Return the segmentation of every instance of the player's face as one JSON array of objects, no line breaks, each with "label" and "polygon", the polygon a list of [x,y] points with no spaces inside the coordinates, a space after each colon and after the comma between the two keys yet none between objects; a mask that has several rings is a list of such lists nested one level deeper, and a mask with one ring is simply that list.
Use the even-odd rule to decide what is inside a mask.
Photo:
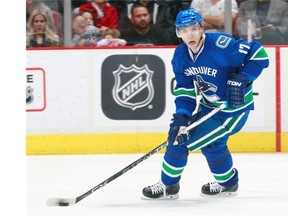
[{"label": "player's face", "polygon": [[203,29],[199,24],[194,24],[196,25],[180,28],[176,31],[178,31],[178,37],[182,38],[182,39],[186,44],[187,46],[193,50],[197,48],[201,39],[204,30]]}]

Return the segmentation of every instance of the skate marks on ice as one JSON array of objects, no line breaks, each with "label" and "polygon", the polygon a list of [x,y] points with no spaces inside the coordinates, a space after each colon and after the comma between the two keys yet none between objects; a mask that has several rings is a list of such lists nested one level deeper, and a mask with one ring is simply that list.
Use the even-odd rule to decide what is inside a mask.
[{"label": "skate marks on ice", "polygon": [[204,158],[201,154],[194,153],[190,155],[180,183],[179,200],[141,200],[142,188],[159,180],[163,154],[158,153],[139,165],[73,206],[63,207],[48,207],[45,202],[52,197],[74,198],[82,194],[143,155],[139,154],[117,155],[82,155],[60,156],[27,156],[27,215],[32,216],[69,216],[83,215],[87,216],[98,215],[104,216],[113,215],[137,216],[158,215],[172,216],[179,215],[230,215],[239,215],[283,216],[287,214],[288,192],[288,174],[285,170],[288,163],[288,154],[233,154],[235,167],[239,170],[240,176],[239,191],[237,196],[229,197],[204,197],[200,195],[202,185],[212,180],[208,167]]}]

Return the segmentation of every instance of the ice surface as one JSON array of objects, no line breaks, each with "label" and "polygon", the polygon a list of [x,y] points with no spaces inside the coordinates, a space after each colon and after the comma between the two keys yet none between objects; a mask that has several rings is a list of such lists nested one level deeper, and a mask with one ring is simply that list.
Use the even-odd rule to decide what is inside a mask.
[{"label": "ice surface", "polygon": [[143,187],[157,182],[159,178],[163,154],[157,153],[105,186],[96,191],[75,205],[67,207],[48,207],[45,202],[50,198],[75,198],[79,196],[141,157],[143,154],[111,155],[78,155],[56,156],[27,156],[27,216],[126,216],[183,216],[189,215],[202,216],[227,216],[286,216],[288,211],[288,154],[282,153],[260,154],[247,154],[241,153],[233,154],[234,164],[239,172],[239,196],[216,198],[204,197],[200,195],[201,186],[209,181],[213,180],[204,157],[198,153],[191,153],[180,183],[180,199],[163,201],[157,200],[141,200]]}]

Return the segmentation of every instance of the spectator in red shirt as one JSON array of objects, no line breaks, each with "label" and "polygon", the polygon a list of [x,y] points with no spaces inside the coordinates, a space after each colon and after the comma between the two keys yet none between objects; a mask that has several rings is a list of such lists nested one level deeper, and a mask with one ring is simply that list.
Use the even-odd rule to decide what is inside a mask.
[{"label": "spectator in red shirt", "polygon": [[79,11],[80,13],[85,10],[89,10],[92,12],[95,26],[102,30],[106,30],[108,28],[117,28],[118,26],[118,21],[117,16],[118,18],[118,13],[116,9],[108,4],[105,0],[91,0],[91,2],[88,2],[84,4],[79,7]]}]

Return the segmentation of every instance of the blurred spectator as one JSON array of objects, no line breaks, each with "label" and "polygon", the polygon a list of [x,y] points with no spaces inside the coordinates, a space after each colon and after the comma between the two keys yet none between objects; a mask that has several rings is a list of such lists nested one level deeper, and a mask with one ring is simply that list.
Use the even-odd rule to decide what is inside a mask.
[{"label": "blurred spectator", "polygon": [[113,28],[109,28],[102,32],[102,39],[101,39],[97,42],[97,46],[110,46],[108,47],[117,46],[125,46],[127,44],[126,40],[120,38],[120,31],[117,29]]},{"label": "blurred spectator", "polygon": [[53,20],[55,27],[55,31],[58,35],[60,37],[60,41],[62,44],[63,38],[63,19],[64,5],[63,1],[57,0],[41,0],[42,4],[43,3],[51,9],[52,13]]},{"label": "blurred spectator", "polygon": [[60,41],[64,40],[63,39],[63,21],[61,13],[60,13],[56,11],[52,11],[52,14],[56,30],[56,32],[60,38]]},{"label": "blurred spectator", "polygon": [[39,0],[26,0],[26,23],[28,23],[29,18],[32,11],[36,9],[39,9],[44,12],[46,17],[47,17],[47,23],[49,27],[52,31],[56,32],[56,27],[55,25],[53,16],[52,11],[49,7]]},{"label": "blurred spectator", "polygon": [[94,24],[93,15],[91,11],[85,10],[81,12],[80,15],[82,15],[85,19],[85,21],[88,26],[90,25],[94,26]]},{"label": "blurred spectator", "polygon": [[122,11],[127,5],[127,4],[132,3],[137,0],[108,0],[107,2],[118,11],[118,13],[119,15]]},{"label": "blurred spectator", "polygon": [[76,15],[73,20],[72,25],[73,31],[72,46],[96,46],[97,44],[97,42],[101,36],[100,31],[98,28],[92,25],[87,25],[86,18],[81,15]]},{"label": "blurred spectator", "polygon": [[81,36],[86,30],[87,25],[86,22],[85,18],[81,15],[77,15],[73,18],[72,25],[72,29],[73,33],[72,40],[72,46],[78,46],[79,42],[80,42]]},{"label": "blurred spectator", "polygon": [[101,37],[101,31],[96,27],[92,25],[88,25],[86,28],[86,31],[81,35],[80,40],[78,45],[81,46],[97,46],[97,42]]},{"label": "blurred spectator", "polygon": [[[198,11],[202,16],[206,32],[224,32],[224,20],[225,4],[225,0],[193,0],[191,3],[191,7],[192,7]],[[232,18],[232,24],[234,23],[237,17],[238,10],[238,6],[236,0],[231,0],[232,6],[232,15],[231,20]]]},{"label": "blurred spectator", "polygon": [[[121,31],[127,28],[127,26],[131,26],[130,17],[127,16],[129,10],[131,10],[131,7],[136,0],[108,0],[109,4],[117,10],[118,18],[117,16],[118,24],[118,29]],[[128,5],[130,5],[129,9],[128,10]]]},{"label": "blurred spectator", "polygon": [[286,44],[288,41],[288,6],[287,1],[283,0],[247,0],[242,2],[241,1],[237,22],[237,27],[240,37],[243,37],[243,35],[247,35],[247,20],[251,19],[253,28],[252,32],[258,41],[264,44]]},{"label": "blurred spectator", "polygon": [[236,0],[238,7],[240,6],[241,2],[245,1],[247,0]]},{"label": "blurred spectator", "polygon": [[80,6],[86,3],[87,3],[88,0],[71,0],[71,6],[73,11],[76,11],[77,14],[80,12],[78,11]]},{"label": "blurred spectator", "polygon": [[191,0],[181,0],[183,1],[175,0],[162,0],[165,1],[167,3],[171,11],[171,15],[172,14],[174,20],[176,20],[176,17],[179,11],[185,9],[189,8],[191,4]]},{"label": "blurred spectator", "polygon": [[53,11],[57,11],[58,12],[62,15],[64,11],[64,5],[63,0],[40,0]]},{"label": "blurred spectator", "polygon": [[44,47],[59,46],[59,36],[51,30],[47,22],[48,18],[46,13],[39,9],[36,9],[31,12],[28,22],[27,26],[26,41],[26,46],[29,47]]},{"label": "blurred spectator", "polygon": [[117,28],[118,26],[118,19],[117,21],[118,14],[117,10],[106,2],[106,0],[92,0],[84,4],[79,7],[79,11],[80,13],[85,10],[88,10],[92,12],[95,26],[102,30],[104,30],[108,28]]},{"label": "blurred spectator", "polygon": [[122,38],[126,40],[127,41],[127,45],[164,45],[171,44],[170,37],[170,35],[161,28],[157,27],[153,24],[151,24],[151,15],[150,15],[148,10],[146,6],[140,5],[133,5],[132,9],[131,10],[131,26],[134,28],[129,28],[129,30],[126,30],[121,32]]},{"label": "blurred spectator", "polygon": [[127,3],[122,5],[121,11],[119,11],[118,22],[118,30],[119,28],[121,32],[122,31],[128,30],[129,27],[131,27],[131,8],[135,5],[141,5],[147,7],[149,12],[151,16],[151,23],[155,25],[155,26],[163,29],[169,36],[168,36],[173,42],[173,44],[177,44],[180,42],[179,41],[175,33],[175,20],[171,12],[171,8],[169,8],[169,6],[166,1],[148,0],[137,0],[133,1],[121,1]]}]

